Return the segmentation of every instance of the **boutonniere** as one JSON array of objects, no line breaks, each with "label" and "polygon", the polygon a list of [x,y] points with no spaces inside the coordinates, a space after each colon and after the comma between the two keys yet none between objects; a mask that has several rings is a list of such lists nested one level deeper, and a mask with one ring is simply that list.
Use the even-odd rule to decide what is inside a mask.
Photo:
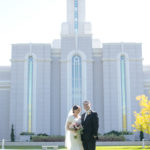
[{"label": "boutonniere", "polygon": [[88,114],[89,116],[91,113],[91,111],[89,111]]}]

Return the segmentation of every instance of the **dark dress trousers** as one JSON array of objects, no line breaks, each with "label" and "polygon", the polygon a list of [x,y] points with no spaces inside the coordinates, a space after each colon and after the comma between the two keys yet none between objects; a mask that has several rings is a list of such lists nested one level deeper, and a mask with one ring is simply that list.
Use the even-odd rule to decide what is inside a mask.
[{"label": "dark dress trousers", "polygon": [[[88,113],[85,120],[85,114],[87,113],[82,114],[81,118],[81,122],[83,127],[83,132],[81,136],[82,141],[84,149],[85,150],[95,150],[96,146],[96,141],[98,138],[98,132],[99,124],[99,120],[97,112],[95,112],[91,110],[89,114]],[[94,137],[95,135],[95,139]]]}]

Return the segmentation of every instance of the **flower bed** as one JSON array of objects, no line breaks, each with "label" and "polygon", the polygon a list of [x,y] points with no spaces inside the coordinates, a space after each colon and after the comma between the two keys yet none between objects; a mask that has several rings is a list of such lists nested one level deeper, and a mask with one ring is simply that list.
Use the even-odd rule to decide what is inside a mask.
[{"label": "flower bed", "polygon": [[125,137],[123,136],[109,135],[103,135],[105,136],[100,136],[98,137],[98,141],[125,141]]},{"label": "flower bed", "polygon": [[31,138],[31,142],[64,142],[65,138],[64,136],[32,136]]}]

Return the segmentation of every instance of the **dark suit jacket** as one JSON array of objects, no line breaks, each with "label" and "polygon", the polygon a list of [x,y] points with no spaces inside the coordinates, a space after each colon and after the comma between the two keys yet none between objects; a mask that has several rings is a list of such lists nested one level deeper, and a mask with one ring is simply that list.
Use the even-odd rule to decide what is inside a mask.
[{"label": "dark suit jacket", "polygon": [[86,141],[94,139],[94,135],[95,136],[97,137],[96,140],[98,137],[98,135],[99,121],[98,114],[96,112],[92,111],[91,112],[91,113],[87,115],[86,119],[85,120],[84,122],[85,112],[84,115],[83,113],[81,117],[81,121],[83,128],[83,134],[81,136],[82,140],[86,140]]}]

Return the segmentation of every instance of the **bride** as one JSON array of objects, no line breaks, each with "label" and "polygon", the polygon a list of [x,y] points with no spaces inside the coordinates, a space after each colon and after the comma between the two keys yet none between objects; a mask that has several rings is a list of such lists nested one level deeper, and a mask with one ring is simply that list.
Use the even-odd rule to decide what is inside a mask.
[{"label": "bride", "polygon": [[69,113],[66,121],[66,125],[65,127],[66,131],[65,146],[66,146],[68,150],[83,150],[83,148],[81,138],[80,132],[78,132],[81,127],[81,116],[79,114],[81,110],[80,106],[77,105],[73,106],[73,107]]}]

